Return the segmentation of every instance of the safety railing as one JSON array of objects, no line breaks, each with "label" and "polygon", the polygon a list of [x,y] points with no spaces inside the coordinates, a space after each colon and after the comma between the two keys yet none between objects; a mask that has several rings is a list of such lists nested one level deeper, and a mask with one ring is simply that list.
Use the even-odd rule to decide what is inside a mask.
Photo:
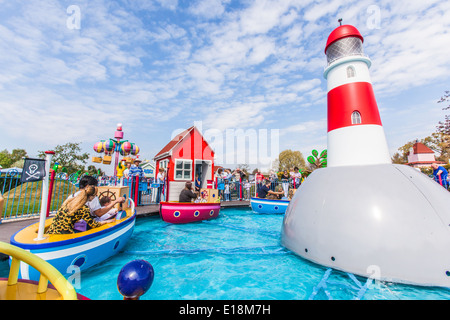
[{"label": "safety railing", "polygon": [[5,254],[11,256],[11,261],[10,270],[8,278],[8,286],[13,286],[17,285],[21,260],[37,270],[41,273],[39,281],[35,291],[38,295],[46,292],[48,288],[48,281],[53,285],[64,300],[77,300],[77,295],[75,290],[68,280],[54,267],[44,260],[37,256],[21,248],[8,244],[4,242],[0,242],[0,252]]},{"label": "safety railing", "polygon": [[[264,181],[241,181],[218,179],[216,182],[216,187],[219,191],[219,195],[222,201],[250,200],[251,197],[257,196],[258,189],[260,188]],[[301,185],[301,181],[290,179],[288,180],[271,180],[269,188],[273,191],[284,191],[287,195],[289,189],[296,189]]]},{"label": "safety railing", "polygon": [[[41,205],[42,181],[26,182],[21,182],[21,173],[14,169],[0,175],[0,218],[4,221],[10,219],[37,217],[40,213]],[[78,180],[70,177],[65,174],[59,174],[54,177],[52,187],[52,199],[51,204],[47,208],[49,212],[57,210],[68,196],[78,190],[77,183]]]}]

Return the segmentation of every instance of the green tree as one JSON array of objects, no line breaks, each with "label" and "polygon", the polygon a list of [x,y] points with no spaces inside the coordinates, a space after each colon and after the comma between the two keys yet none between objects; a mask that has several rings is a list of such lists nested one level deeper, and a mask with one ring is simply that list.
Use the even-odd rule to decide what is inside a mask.
[{"label": "green tree", "polygon": [[27,152],[23,149],[13,149],[11,153],[9,153],[6,149],[2,151],[0,151],[0,165],[4,168],[8,168],[16,166],[20,167],[20,163],[22,168],[23,167],[23,163],[22,158],[27,157]]},{"label": "green tree", "polygon": [[[450,135],[450,115],[445,115],[444,121],[439,122],[437,128],[436,126],[437,132],[443,133],[447,135]],[[448,105],[442,108],[442,110],[450,110],[450,103],[449,105],[450,99],[450,91],[445,91],[445,93],[437,103],[441,103],[448,104]]]},{"label": "green tree", "polygon": [[104,173],[101,169],[97,168],[93,165],[88,165],[87,170],[88,175],[97,175],[101,176],[105,174]]},{"label": "green tree", "polygon": [[[70,143],[70,142],[63,145],[57,145],[53,150],[55,154],[52,159],[51,167],[56,163],[67,169],[68,176],[69,175],[76,172],[80,170],[84,171],[86,162],[89,158],[89,153],[81,153],[80,143]],[[39,151],[38,157],[45,158],[45,151]]]},{"label": "green tree", "polygon": [[448,162],[448,161],[450,157],[450,135],[443,132],[436,132],[431,134],[431,136],[426,137],[424,140],[427,146],[434,151],[439,154],[436,158],[440,161]]},{"label": "green tree", "polygon": [[279,154],[278,161],[278,171],[290,170],[290,168],[298,167],[300,169],[305,169],[306,167],[305,159],[300,151],[293,151],[289,149],[283,151]]},{"label": "green tree", "polygon": [[397,151],[391,158],[392,163],[397,164],[402,164],[406,163],[402,157]]},{"label": "green tree", "polygon": [[[446,162],[450,159],[450,115],[446,114],[443,121],[439,122],[436,128],[436,133],[432,134],[433,139],[434,137],[433,145],[441,155],[437,159]],[[441,110],[450,110],[450,91],[445,91],[445,93],[437,103],[442,103],[447,104]]]}]

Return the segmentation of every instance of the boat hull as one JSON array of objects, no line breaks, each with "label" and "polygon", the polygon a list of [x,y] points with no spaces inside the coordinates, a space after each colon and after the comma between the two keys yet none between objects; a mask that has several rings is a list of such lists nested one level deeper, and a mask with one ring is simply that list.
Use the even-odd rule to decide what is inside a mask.
[{"label": "boat hull", "polygon": [[[43,241],[30,241],[31,237],[36,237],[36,223],[19,231],[11,237],[11,244],[27,250],[53,265],[59,272],[65,276],[75,275],[76,273],[87,269],[107,259],[122,250],[131,236],[133,232],[135,224],[136,215],[135,213],[120,220],[104,226],[83,232],[66,235],[45,235],[47,238]],[[22,279],[38,281],[41,274],[37,270],[22,262],[21,261],[19,277]],[[50,218],[46,224],[48,226],[51,222]]]},{"label": "boat hull", "polygon": [[256,198],[251,198],[251,202],[250,200],[251,206],[253,211],[258,213],[275,214],[284,214],[290,202],[289,200],[276,200]]},{"label": "boat hull", "polygon": [[178,224],[188,223],[211,219],[218,217],[220,209],[220,203],[190,203],[168,202],[160,202],[160,213],[162,220],[169,223]]}]

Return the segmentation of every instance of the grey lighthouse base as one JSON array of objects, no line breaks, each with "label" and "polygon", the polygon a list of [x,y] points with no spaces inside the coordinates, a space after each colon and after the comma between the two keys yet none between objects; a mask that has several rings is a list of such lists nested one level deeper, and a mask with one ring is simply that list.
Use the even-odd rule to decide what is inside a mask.
[{"label": "grey lighthouse base", "polygon": [[450,193],[434,181],[417,170],[405,165],[382,164],[378,165],[329,167],[316,170],[310,175],[296,192],[287,209],[283,222],[281,236],[282,245],[302,257],[319,264],[355,274],[380,280],[428,286],[450,287]]}]

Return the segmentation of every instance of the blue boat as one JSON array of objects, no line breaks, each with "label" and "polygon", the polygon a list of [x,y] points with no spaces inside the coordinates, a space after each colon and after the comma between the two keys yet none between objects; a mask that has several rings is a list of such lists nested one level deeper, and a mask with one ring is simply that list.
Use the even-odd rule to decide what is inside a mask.
[{"label": "blue boat", "polygon": [[284,214],[290,202],[289,200],[277,200],[267,199],[252,197],[250,203],[253,211],[258,213],[277,214]]},{"label": "blue boat", "polygon": [[[13,235],[10,240],[11,244],[26,250],[41,258],[49,263],[65,276],[71,275],[77,272],[85,270],[103,261],[117,253],[123,249],[133,232],[135,224],[136,214],[132,200],[127,200],[132,202],[132,207],[125,210],[126,215],[113,222],[82,232],[70,234],[45,234],[45,239],[40,240],[36,240],[39,223],[36,223],[22,229]],[[40,272],[25,263],[21,262],[20,267],[20,279],[39,281]],[[53,218],[45,220],[46,229],[50,224]]]}]

